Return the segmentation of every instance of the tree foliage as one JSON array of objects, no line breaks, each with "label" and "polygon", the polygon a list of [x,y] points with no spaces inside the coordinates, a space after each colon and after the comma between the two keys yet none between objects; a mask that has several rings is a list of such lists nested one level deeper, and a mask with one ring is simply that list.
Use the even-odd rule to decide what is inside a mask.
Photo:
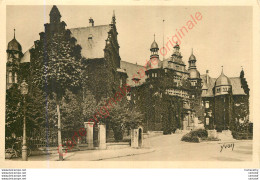
[{"label": "tree foliage", "polygon": [[122,102],[117,103],[114,107],[109,110],[109,116],[106,120],[106,122],[112,129],[114,133],[114,137],[116,141],[119,141],[123,139],[123,134],[125,130],[130,130],[128,129],[136,128],[143,123],[143,114],[137,109],[133,107],[129,107],[131,106],[126,102],[122,101]]}]

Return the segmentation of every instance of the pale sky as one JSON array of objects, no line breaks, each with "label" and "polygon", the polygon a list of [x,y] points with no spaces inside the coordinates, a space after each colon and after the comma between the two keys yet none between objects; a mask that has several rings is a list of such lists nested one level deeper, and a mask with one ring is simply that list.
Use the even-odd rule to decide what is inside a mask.
[{"label": "pale sky", "polygon": [[[182,26],[186,26],[187,21],[191,20],[191,15],[195,16],[195,12],[200,12],[203,18],[181,39],[180,50],[183,56],[183,60],[188,67],[188,59],[191,53],[192,48],[197,60],[197,67],[201,74],[204,74],[208,68],[211,77],[218,77],[221,72],[221,66],[224,65],[224,72],[227,76],[232,77],[239,76],[242,65],[251,90],[252,88],[252,77],[253,73],[252,62],[252,7],[200,7],[195,6],[191,7],[177,6],[160,7],[150,6],[57,6],[62,16],[62,20],[66,22],[67,28],[71,28],[88,26],[88,18],[92,17],[97,25],[110,24],[113,10],[115,10],[118,34],[118,39],[120,47],[120,55],[122,60],[134,63],[143,64],[149,59],[150,53],[149,49],[155,35],[155,37],[160,49],[163,45],[163,31],[165,44],[172,36],[176,34],[176,29],[180,29]],[[32,46],[35,40],[39,40],[39,33],[44,30],[44,23],[49,23],[49,13],[52,6],[7,6],[7,44],[13,37],[13,29],[16,28],[16,38],[22,46],[24,52]],[[170,56],[173,50],[166,55],[166,58]],[[163,18],[165,21],[163,27]],[[164,58],[160,56],[161,61]]]}]

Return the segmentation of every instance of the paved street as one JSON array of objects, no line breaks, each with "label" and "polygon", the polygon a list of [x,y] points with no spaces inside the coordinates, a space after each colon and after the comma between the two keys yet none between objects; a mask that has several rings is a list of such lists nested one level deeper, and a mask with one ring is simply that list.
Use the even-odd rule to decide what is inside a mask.
[{"label": "paved street", "polygon": [[[252,157],[252,141],[248,140],[240,141],[234,140],[231,142],[224,142],[216,141],[196,143],[191,143],[179,141],[183,135],[179,134],[174,134],[172,135],[163,135],[146,139],[144,139],[144,148],[140,149],[128,148],[119,149],[101,150],[96,150],[78,151],[67,153],[64,157],[65,161],[98,161],[102,160],[111,161],[167,161],[250,161]],[[52,154],[50,155],[33,156],[29,157],[29,161],[57,161],[58,159],[57,154]],[[233,152],[231,144],[234,143],[234,147]],[[22,158],[16,159],[11,159],[13,160],[18,161]],[[223,148],[221,152],[221,147]]]},{"label": "paved street", "polygon": [[[163,161],[167,160],[172,161],[200,161],[198,160],[205,161],[251,161],[252,155],[252,141],[249,140],[239,141],[234,140],[234,148],[232,152],[232,148],[228,148],[228,142],[222,142],[218,141],[195,143],[191,143],[179,141],[182,135],[178,134],[174,134],[170,135],[159,136],[147,139],[145,139],[144,144],[145,146],[149,146],[155,150],[154,152],[139,155],[131,156],[109,159],[109,161],[113,160],[114,161],[126,161],[130,160],[137,161],[145,161],[149,160],[154,161]],[[223,148],[222,152],[220,152],[222,144],[225,144],[227,148]]]}]

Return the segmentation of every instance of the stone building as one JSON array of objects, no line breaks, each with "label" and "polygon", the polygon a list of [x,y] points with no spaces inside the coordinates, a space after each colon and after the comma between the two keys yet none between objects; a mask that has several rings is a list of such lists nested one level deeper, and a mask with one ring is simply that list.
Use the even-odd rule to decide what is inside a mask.
[{"label": "stone building", "polygon": [[232,126],[242,120],[248,119],[249,113],[249,90],[246,79],[244,77],[244,71],[241,71],[240,77],[230,77],[225,76],[223,71],[218,78],[211,78],[208,73],[201,75],[196,66],[197,59],[192,51],[188,61],[189,65],[187,69],[182,57],[178,43],[173,48],[173,52],[170,57],[161,59],[158,52],[159,48],[155,40],[151,43],[150,50],[151,54],[150,59],[144,67],[140,65],[122,61],[119,52],[120,47],[117,38],[118,34],[116,26],[116,17],[113,12],[111,23],[105,25],[95,26],[94,19],[89,18],[89,26],[76,28],[66,29],[66,23],[61,20],[61,15],[57,7],[53,6],[50,15],[50,23],[45,24],[45,31],[40,33],[40,40],[36,40],[29,50],[22,52],[22,47],[15,37],[8,43],[7,50],[7,90],[14,84],[18,84],[25,78],[30,84],[30,75],[33,71],[32,66],[33,53],[39,44],[45,37],[57,32],[64,31],[70,39],[71,46],[77,46],[83,58],[84,66],[82,73],[84,78],[83,88],[90,90],[95,96],[98,101],[103,97],[110,97],[114,95],[118,89],[127,83],[131,86],[131,94],[128,94],[128,98],[133,106],[137,106],[145,115],[144,123],[144,130],[163,131],[169,133],[179,129],[189,130],[195,128],[200,123],[204,124],[205,128],[222,130],[232,128]]},{"label": "stone building", "polygon": [[[145,115],[144,125],[145,131],[149,130],[156,131],[163,131],[167,133],[174,131],[177,129],[193,129],[194,127],[195,110],[193,109],[194,101],[198,95],[195,91],[201,87],[201,81],[199,73],[196,68],[196,60],[194,55],[192,54],[189,61],[189,68],[187,70],[180,51],[180,47],[177,43],[173,48],[173,52],[171,57],[161,60],[158,53],[159,48],[155,39],[150,48],[151,55],[149,60],[144,68],[145,70],[145,75],[143,78],[140,70],[138,71],[138,64],[134,69],[135,64],[125,66],[126,71],[131,79],[128,79],[128,81],[132,80],[133,82],[128,84],[132,85],[131,98],[132,104],[138,106]],[[137,70],[135,73],[133,69]],[[192,76],[189,76],[191,72]],[[194,89],[194,91],[190,90]]]},{"label": "stone building", "polygon": [[8,43],[7,54],[8,52],[7,72],[7,88],[9,88],[12,83],[20,83],[19,79],[24,79],[21,73],[25,71],[17,72],[19,68],[15,66],[17,64],[21,66],[26,64],[27,70],[26,72],[29,76],[31,72],[30,68],[32,59],[32,51],[38,47],[36,47],[44,38],[48,38],[52,34],[56,32],[66,31],[66,32],[71,38],[71,44],[80,46],[81,54],[84,60],[84,68],[82,73],[84,74],[84,87],[91,91],[99,101],[102,97],[108,97],[114,95],[119,88],[126,84],[127,73],[120,68],[121,60],[119,52],[120,47],[117,40],[118,33],[116,27],[116,19],[115,14],[113,14],[111,23],[106,25],[95,26],[92,18],[89,19],[89,26],[76,28],[66,29],[66,23],[61,20],[61,15],[57,7],[54,5],[50,12],[50,23],[45,23],[45,32],[40,32],[40,40],[35,41],[34,45],[24,53],[22,53],[22,47],[15,38]]},{"label": "stone building", "polygon": [[244,71],[242,70],[239,77],[228,77],[224,74],[223,70],[218,78],[211,78],[208,72],[202,76],[203,82],[201,98],[202,96],[202,103],[205,109],[205,114],[204,112],[205,120],[205,127],[211,129],[216,129],[220,131],[223,130],[231,129],[241,120],[245,121],[249,121],[249,89],[246,80],[244,76]]},{"label": "stone building", "polygon": [[241,71],[240,77],[230,77],[225,76],[223,71],[217,79],[209,76],[208,72],[204,75],[200,75],[196,65],[197,60],[192,51],[188,61],[189,66],[187,71],[180,51],[180,47],[177,43],[173,49],[173,54],[168,58],[160,60],[158,52],[158,45],[154,39],[150,49],[151,53],[149,62],[146,65],[144,78],[140,74],[140,69],[143,66],[128,63],[123,65],[129,77],[127,81],[132,85],[131,102],[142,110],[145,115],[144,125],[146,130],[159,131],[174,131],[178,129],[188,130],[196,128],[200,124],[207,129],[216,129],[219,131],[235,128],[238,123],[249,119],[249,90],[246,79],[244,77],[244,70]]},{"label": "stone building", "polygon": [[[124,86],[126,85],[127,73],[121,67],[121,59],[119,51],[120,47],[117,38],[118,34],[116,26],[116,18],[115,13],[113,13],[111,22],[105,25],[95,26],[94,19],[90,18],[89,21],[89,26],[76,28],[67,29],[65,22],[61,20],[61,14],[57,7],[53,6],[49,15],[50,21],[44,25],[44,32],[40,32],[39,40],[35,40],[32,46],[28,50],[23,53],[22,51],[22,47],[15,37],[8,44],[7,51],[7,90],[15,84],[19,87],[19,84],[25,79],[29,86],[29,91],[34,88],[32,82],[33,77],[37,76],[37,71],[34,69],[41,67],[53,56],[61,58],[65,60],[69,59],[72,60],[81,60],[82,65],[81,74],[82,76],[83,100],[88,90],[94,95],[97,102],[102,100],[104,98],[114,97],[116,93]],[[95,125],[94,132],[94,136],[97,140],[97,129]],[[47,58],[44,53],[49,53]],[[85,117],[85,121],[87,121],[89,117]],[[44,91],[48,91],[47,87]]]}]

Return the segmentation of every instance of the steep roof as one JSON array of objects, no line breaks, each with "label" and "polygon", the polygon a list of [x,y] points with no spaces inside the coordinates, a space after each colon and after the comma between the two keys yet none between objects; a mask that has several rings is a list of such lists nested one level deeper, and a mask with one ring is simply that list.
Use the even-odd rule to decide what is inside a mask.
[{"label": "steep roof", "polygon": [[[83,56],[88,59],[100,58],[104,58],[104,49],[106,44],[106,40],[108,37],[108,33],[110,29],[110,25],[103,25],[99,26],[83,27],[78,28],[74,28],[70,29],[71,33],[72,33],[72,37],[76,38],[77,42],[82,48],[81,52],[82,56]],[[24,55],[24,56],[21,61],[22,63],[25,62],[30,62],[30,54],[29,50],[27,50]],[[30,49],[34,47],[33,45]]]},{"label": "steep roof", "polygon": [[216,79],[217,78],[211,78],[209,75],[208,83],[206,83],[206,75],[204,74],[205,75],[201,75],[201,78],[204,86],[205,83],[207,88],[208,88],[207,92],[203,91],[202,92],[202,97],[212,97],[214,96],[213,91],[214,86]]},{"label": "steep roof", "polygon": [[140,78],[140,75],[138,73],[139,70],[141,74],[143,72],[147,69],[144,68],[144,66],[131,63],[123,61],[121,61],[121,69],[125,69],[126,72],[128,76],[127,80],[127,84],[131,86],[133,86],[137,84],[131,79],[134,77],[141,79],[139,80],[140,84],[144,83],[145,81],[145,76],[144,74],[142,78]]},{"label": "steep roof", "polygon": [[29,50],[35,47],[34,45],[30,48],[28,48],[30,49],[25,52],[23,57],[22,57],[20,62],[23,63],[31,62],[30,61],[30,54]]},{"label": "steep roof", "polygon": [[77,39],[77,44],[81,45],[82,48],[81,55],[88,59],[100,58],[104,58],[104,51],[106,43],[106,41],[108,37],[108,33],[110,30],[110,25],[103,25],[99,26],[95,26],[76,28],[71,28],[70,31],[72,32],[72,36]]},{"label": "steep roof", "polygon": [[241,81],[240,77],[231,77],[230,80],[231,80],[232,90],[233,95],[246,95],[243,88],[242,87]]},{"label": "steep roof", "polygon": [[[242,89],[242,85],[241,82],[240,77],[233,77],[229,78],[231,82],[232,88],[232,94],[235,95],[246,95],[243,88]],[[206,92],[203,91],[202,93],[202,97],[212,97],[214,96],[213,91],[213,89],[215,84],[216,78],[211,78],[209,75],[209,82],[207,83],[208,91]],[[206,84],[206,75],[204,74],[205,75],[201,75],[202,80],[203,84]]]}]

